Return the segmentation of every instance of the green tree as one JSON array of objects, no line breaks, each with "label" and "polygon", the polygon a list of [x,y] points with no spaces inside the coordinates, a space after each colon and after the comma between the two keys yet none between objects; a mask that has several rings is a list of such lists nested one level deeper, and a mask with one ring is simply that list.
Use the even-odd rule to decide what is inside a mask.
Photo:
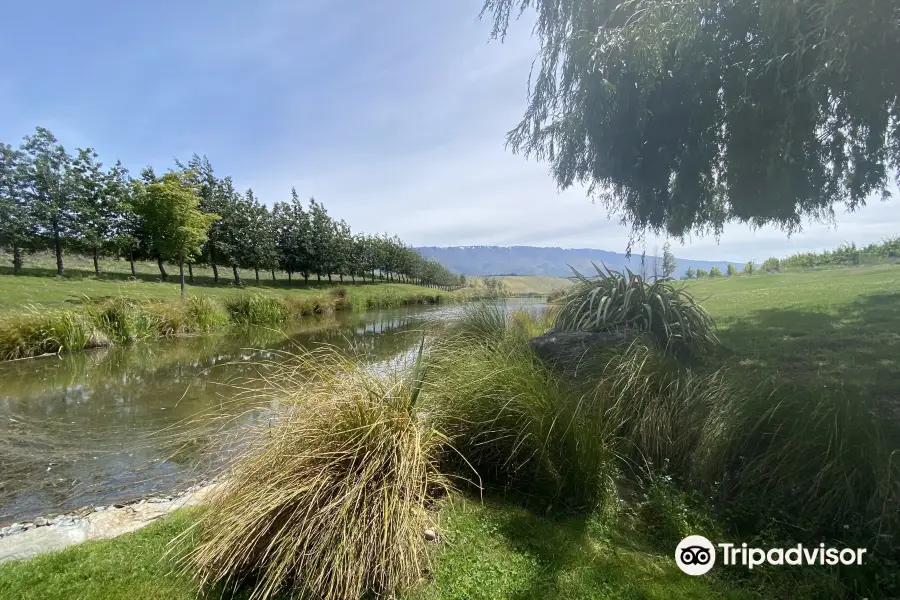
[{"label": "green tree", "polygon": [[507,136],[513,150],[549,160],[555,179],[562,188],[585,181],[604,204],[638,229],[664,230],[677,238],[692,230],[721,230],[725,222],[734,219],[756,225],[772,224],[794,231],[805,217],[832,218],[834,204],[844,202],[851,210],[863,205],[871,193],[888,194],[889,180],[900,171],[900,71],[888,57],[900,56],[900,24],[896,0],[797,0],[790,2],[762,2],[746,0],[650,0],[637,2],[610,0],[485,0],[482,14],[494,18],[493,37],[504,38],[512,14],[536,13],[541,58],[523,120]]},{"label": "green tree", "polygon": [[696,274],[695,270],[691,267],[690,267],[686,270],[685,275],[685,279],[694,279],[697,274]]},{"label": "green tree", "polygon": [[664,278],[670,278],[675,273],[677,266],[677,261],[674,255],[671,251],[670,243],[666,242],[663,247],[662,268],[662,274]]},{"label": "green tree", "polygon": [[37,127],[34,134],[26,137],[20,149],[22,157],[20,175],[24,184],[25,201],[30,209],[40,236],[49,241],[56,257],[58,275],[64,274],[63,249],[68,243],[76,226],[74,220],[75,212],[71,173],[72,159],[50,131],[41,127]]},{"label": "green tree", "polygon": [[755,271],[755,265],[754,261],[750,261],[745,264],[743,271],[746,275],[752,275]]},{"label": "green tree", "polygon": [[761,266],[761,269],[765,272],[779,272],[781,269],[781,261],[776,258],[772,257],[765,260]]},{"label": "green tree", "polygon": [[184,261],[190,260],[201,252],[203,243],[207,240],[207,233],[211,224],[220,217],[214,214],[204,213],[199,210],[200,200],[195,188],[189,177],[182,173],[166,173],[162,178],[148,185],[141,186],[135,205],[135,210],[141,217],[159,261],[170,260],[179,263],[180,274],[181,296],[185,295]]},{"label": "green tree", "polygon": [[708,274],[707,271],[699,267],[696,271],[696,277],[697,279],[701,279],[706,278]]},{"label": "green tree", "polygon": [[709,274],[710,278],[722,277],[722,272],[720,268],[718,267],[712,267],[709,272]]},{"label": "green tree", "polygon": [[737,270],[735,265],[731,264],[728,264],[727,269],[727,275],[729,276],[733,276],[737,274]]},{"label": "green tree", "polygon": [[13,254],[13,274],[21,274],[23,249],[32,247],[37,237],[36,225],[33,218],[33,212],[30,208],[23,181],[22,154],[7,144],[0,144],[0,247],[11,249]]}]

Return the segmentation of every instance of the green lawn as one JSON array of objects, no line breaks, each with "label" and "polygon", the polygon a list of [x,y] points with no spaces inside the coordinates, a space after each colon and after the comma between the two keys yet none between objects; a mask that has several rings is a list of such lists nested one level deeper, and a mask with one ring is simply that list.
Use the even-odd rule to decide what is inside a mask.
[{"label": "green lawn", "polygon": [[[177,266],[168,265],[169,281],[162,282],[155,262],[136,262],[137,280],[131,280],[129,262],[106,259],[101,261],[101,278],[95,276],[91,259],[75,255],[65,257],[67,273],[61,278],[56,273],[53,255],[41,254],[26,257],[22,275],[12,276],[12,267],[0,266],[0,312],[16,312],[32,304],[50,308],[66,306],[82,302],[85,296],[93,299],[122,296],[138,300],[151,299],[155,300],[178,299],[180,289]],[[286,273],[276,273],[277,280],[272,282],[270,273],[261,273],[260,284],[256,283],[253,271],[241,271],[243,287],[233,285],[231,268],[220,268],[220,283],[215,284],[211,269],[198,267],[194,271],[194,284],[188,283],[188,293],[220,300],[247,291],[267,295],[289,295],[310,296],[319,294],[330,285],[326,280],[320,283],[313,277],[307,287],[301,277],[295,277],[289,285]],[[397,283],[361,284],[357,278],[355,286],[349,276],[343,283],[348,287],[351,303],[355,307],[368,307],[370,299],[385,297],[384,305],[392,306],[391,297],[400,298],[425,291],[419,286]],[[339,277],[333,276],[333,285],[340,284]],[[8,264],[2,254],[0,254],[0,264]]]},{"label": "green lawn", "polygon": [[770,376],[780,381],[809,386],[839,388],[877,401],[896,402],[900,389],[900,265],[884,265],[858,268],[838,268],[813,272],[791,272],[779,274],[763,274],[690,282],[690,289],[716,319],[720,336],[733,367],[748,374]]},{"label": "green lawn", "polygon": [[[648,600],[732,598],[745,599],[772,597],[764,591],[776,589],[769,583],[759,591],[752,591],[745,585],[714,576],[692,577],[680,573],[669,554],[653,548],[624,520],[605,521],[599,517],[538,515],[517,504],[491,501],[483,503],[456,496],[445,505],[439,516],[439,537],[433,562],[433,571],[426,574],[421,584],[404,596],[409,600],[484,600],[495,599],[540,600],[621,599]],[[193,513],[189,510],[139,531],[113,540],[87,543],[60,552],[0,566],[0,600],[194,600],[200,598],[231,598],[217,588],[201,596],[188,576],[176,574],[172,559],[166,556],[167,543],[189,524]]]}]

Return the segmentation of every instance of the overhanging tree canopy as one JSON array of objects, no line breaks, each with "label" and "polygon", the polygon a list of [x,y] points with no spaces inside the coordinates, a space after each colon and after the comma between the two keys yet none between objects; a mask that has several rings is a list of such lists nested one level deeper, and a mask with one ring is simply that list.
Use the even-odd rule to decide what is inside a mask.
[{"label": "overhanging tree canopy", "polygon": [[511,149],[548,160],[560,188],[580,182],[638,231],[651,230],[682,238],[687,232],[720,232],[724,222],[735,219],[755,226],[776,225],[791,233],[807,218],[830,219],[838,202],[856,210],[872,193],[888,194],[887,187],[900,170],[900,1],[891,0],[486,0],[482,14],[494,17],[493,37],[504,38],[512,15],[526,11],[537,12],[536,32],[541,44],[540,65],[530,84],[529,104],[522,122],[507,135]]}]

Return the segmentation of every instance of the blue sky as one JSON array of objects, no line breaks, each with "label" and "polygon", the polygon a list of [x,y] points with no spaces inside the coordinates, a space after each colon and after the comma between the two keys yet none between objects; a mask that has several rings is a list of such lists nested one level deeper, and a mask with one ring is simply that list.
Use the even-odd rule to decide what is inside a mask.
[{"label": "blue sky", "polygon": [[[251,187],[266,203],[289,198],[290,187],[324,202],[332,214],[367,232],[390,231],[413,245],[536,245],[624,250],[629,233],[577,188],[560,194],[543,164],[513,155],[504,148],[504,136],[525,110],[528,72],[538,50],[528,22],[519,23],[505,43],[489,42],[490,24],[476,20],[482,0],[455,0],[451,2],[283,0],[226,3],[207,0],[139,2],[35,0],[0,7],[0,37],[13,50],[0,74],[0,140],[15,144],[37,124],[50,128],[70,150],[92,145],[108,163],[118,157],[135,172],[147,163],[165,170],[176,156],[185,160],[194,152],[208,155],[219,175],[231,175],[240,188]],[[731,225],[718,243],[712,238],[691,239],[675,253],[684,258],[744,260],[832,246],[852,240],[862,244],[898,234],[896,202],[876,202],[852,216],[838,209],[837,228],[814,224],[788,241],[780,231]]]}]

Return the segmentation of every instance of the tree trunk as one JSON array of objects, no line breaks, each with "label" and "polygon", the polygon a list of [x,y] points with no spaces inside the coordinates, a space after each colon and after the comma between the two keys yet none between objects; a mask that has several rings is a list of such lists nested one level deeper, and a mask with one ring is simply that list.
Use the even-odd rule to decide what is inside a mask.
[{"label": "tree trunk", "polygon": [[321,273],[317,273],[317,278],[318,282],[321,282]]},{"label": "tree trunk", "polygon": [[55,218],[52,224],[54,237],[54,247],[55,251],[58,275],[64,275],[64,268],[62,254],[62,247],[58,224]]},{"label": "tree trunk", "polygon": [[275,269],[272,269],[271,272],[272,282],[276,281],[276,278]]},{"label": "tree trunk", "polygon": [[332,283],[332,276],[330,272],[329,271],[328,278],[329,283]]},{"label": "tree trunk", "polygon": [[292,281],[292,273],[289,269],[287,272],[289,285],[291,285]]},{"label": "tree trunk", "polygon": [[21,250],[18,246],[14,246],[13,251],[13,258],[14,274],[18,275],[21,273],[22,265],[22,261]]},{"label": "tree trunk", "polygon": [[132,279],[136,279],[136,272],[135,267],[134,254],[133,249],[130,249],[129,253],[129,257],[130,267]]},{"label": "tree trunk", "polygon": [[233,271],[234,281],[235,285],[239,286],[241,285],[241,281],[237,265],[233,265]]},{"label": "tree trunk", "polygon": [[341,273],[339,274],[340,282],[343,283],[343,273]]},{"label": "tree trunk", "polygon": [[255,276],[256,284],[258,287],[260,284],[259,270],[258,267],[254,267],[255,272]]},{"label": "tree trunk", "polygon": [[308,287],[309,273],[305,272],[303,273],[304,277],[304,281],[306,286]]},{"label": "tree trunk", "polygon": [[192,266],[192,262],[188,262],[189,280],[192,285],[194,284],[194,279]]},{"label": "tree trunk", "polygon": [[98,248],[94,246],[93,251],[93,261],[95,272],[95,276],[100,277],[99,258],[98,254],[99,254]]},{"label": "tree trunk", "polygon": [[214,244],[210,244],[210,262],[214,275],[214,281],[217,285],[219,282],[219,275],[217,266],[216,261],[216,257],[214,248]]},{"label": "tree trunk", "polygon": [[184,261],[182,258],[179,262],[180,280],[180,289],[181,297],[185,297],[185,282],[184,265]]},{"label": "tree trunk", "polygon": [[158,255],[157,258],[158,265],[161,275],[162,281],[167,281],[168,275],[165,269],[161,255]]},{"label": "tree trunk", "polygon": [[351,279],[353,284],[355,284],[355,274],[351,273]]}]

